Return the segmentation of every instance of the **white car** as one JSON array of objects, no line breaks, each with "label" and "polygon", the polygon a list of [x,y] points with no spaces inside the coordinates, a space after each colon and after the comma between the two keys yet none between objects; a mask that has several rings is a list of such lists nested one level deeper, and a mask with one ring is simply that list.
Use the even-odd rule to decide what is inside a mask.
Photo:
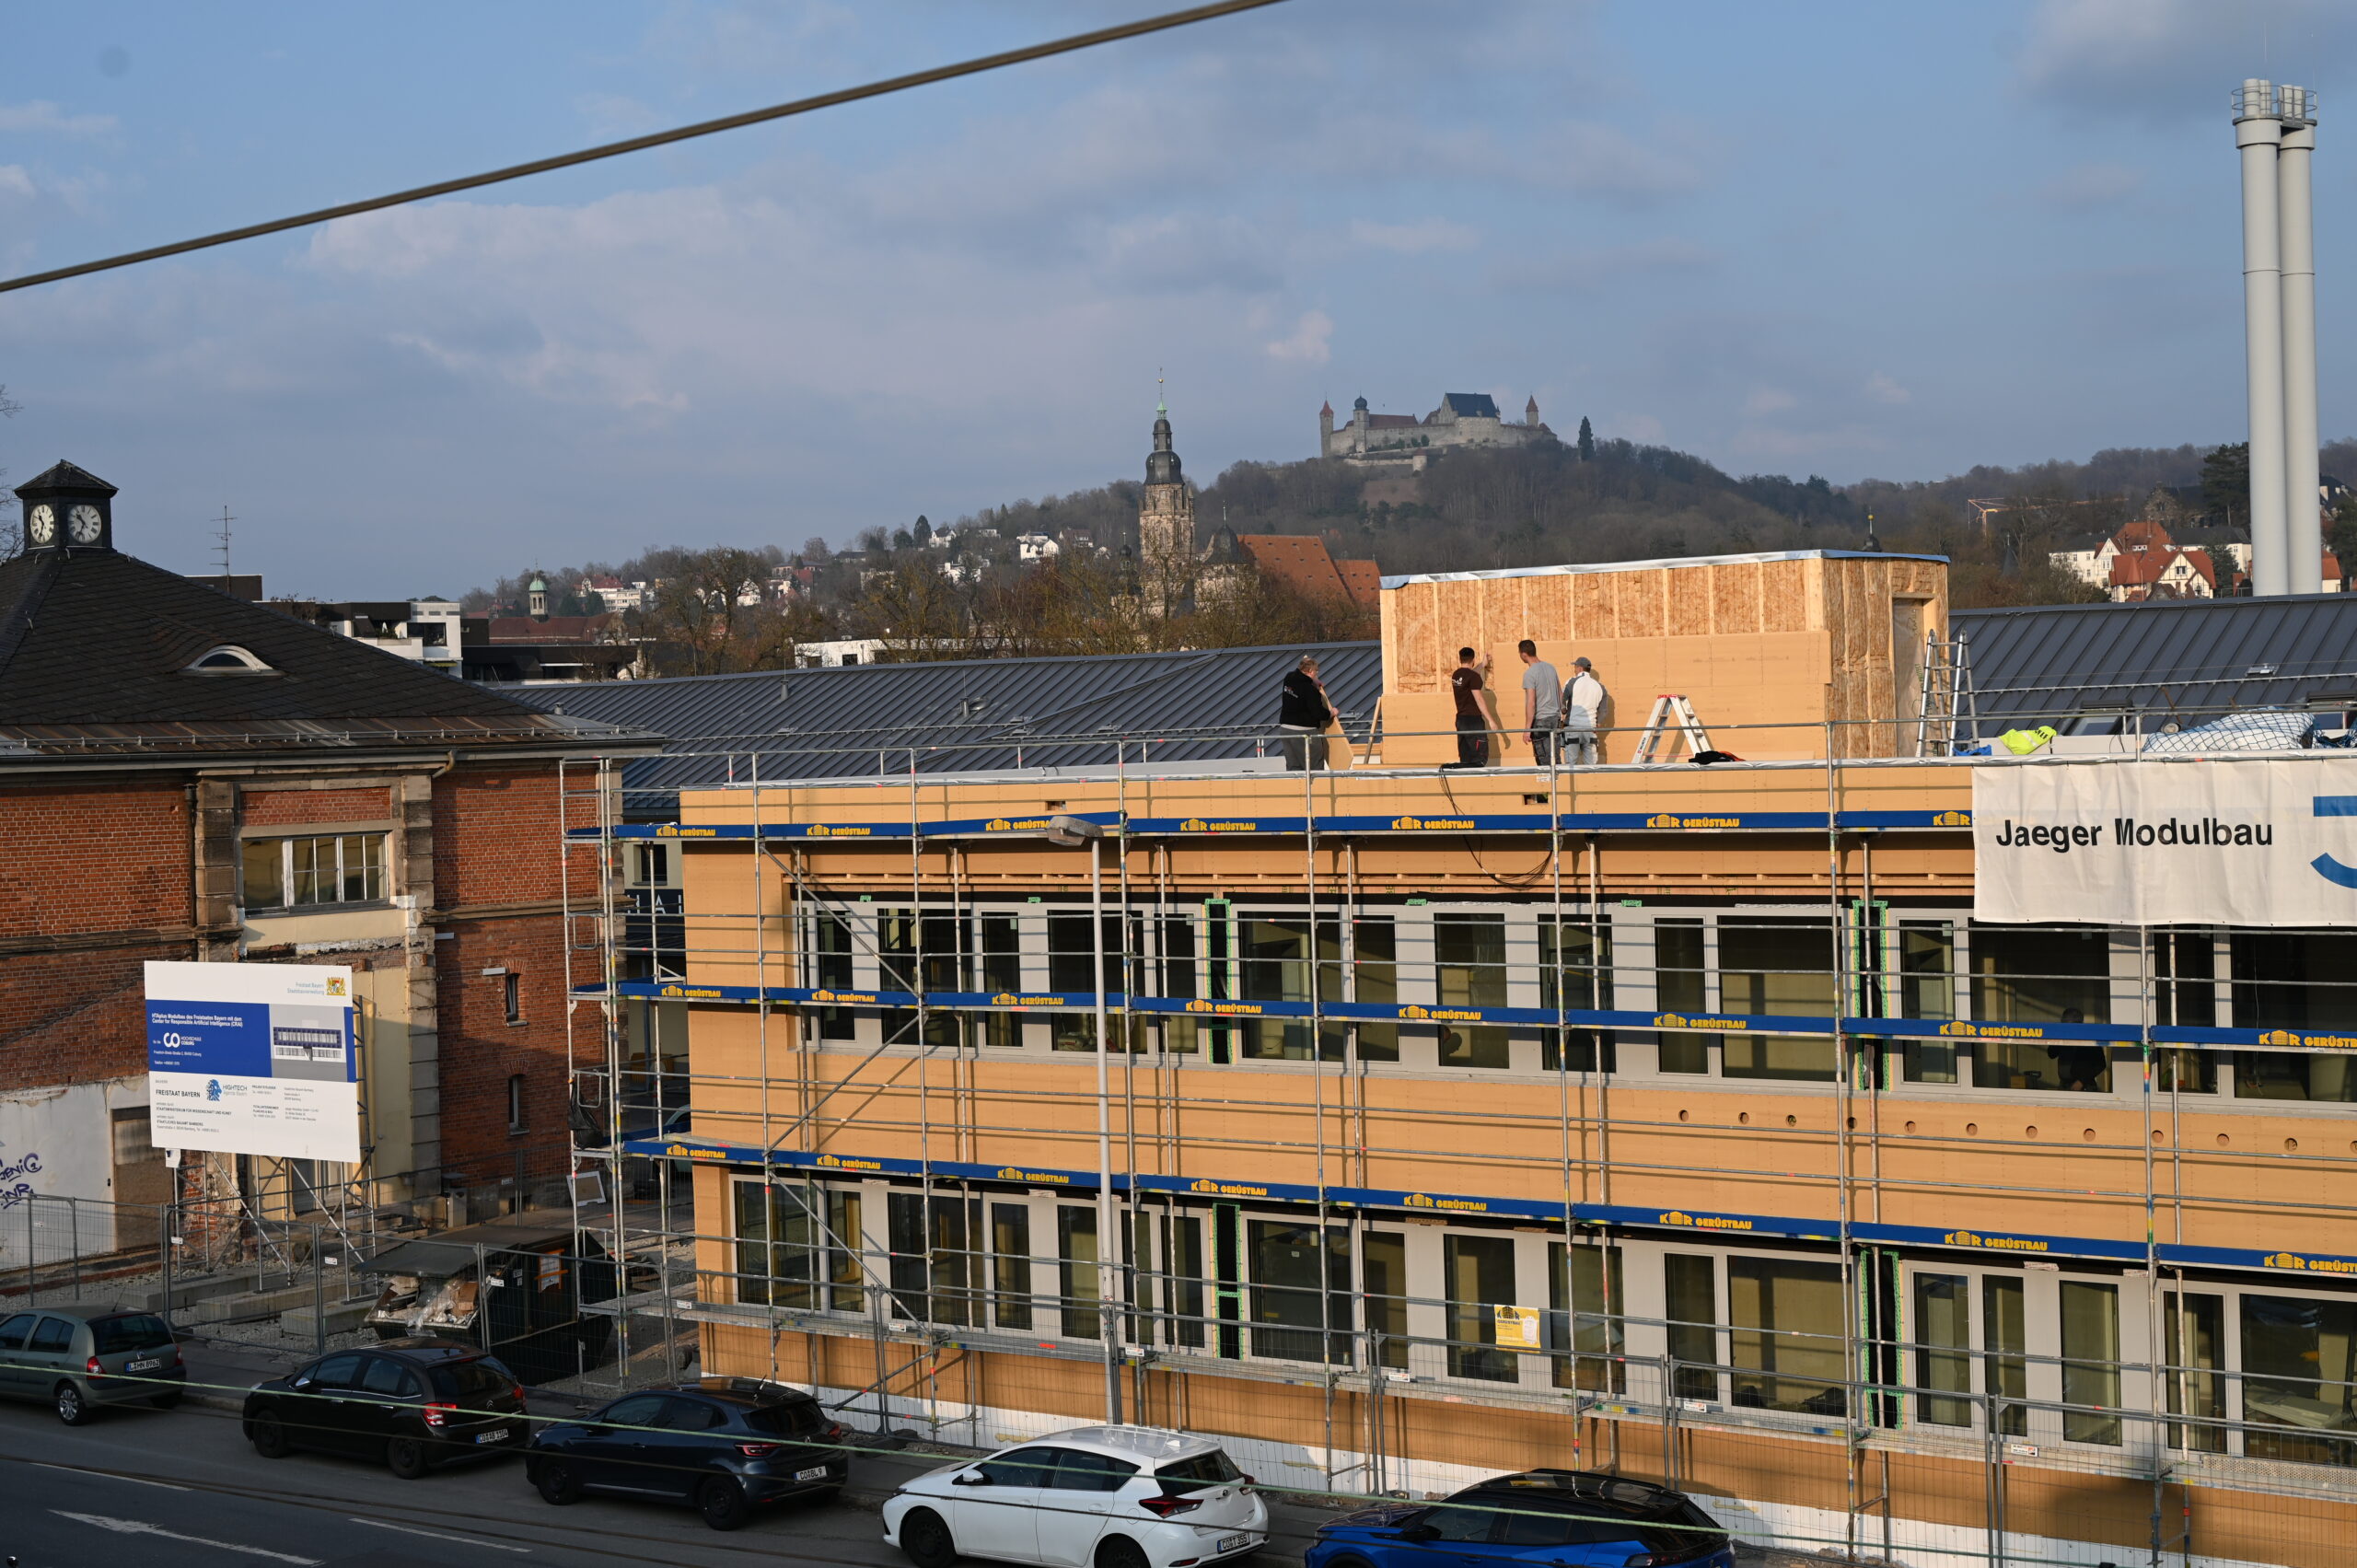
[{"label": "white car", "polygon": [[1096,1426],[1063,1432],[973,1461],[944,1467],[905,1482],[883,1505],[886,1537],[918,1568],[948,1568],[960,1555],[1062,1568],[1195,1568],[1237,1559],[1260,1549],[1268,1539],[1268,1510],[1246,1477],[1213,1439],[1145,1426]]}]

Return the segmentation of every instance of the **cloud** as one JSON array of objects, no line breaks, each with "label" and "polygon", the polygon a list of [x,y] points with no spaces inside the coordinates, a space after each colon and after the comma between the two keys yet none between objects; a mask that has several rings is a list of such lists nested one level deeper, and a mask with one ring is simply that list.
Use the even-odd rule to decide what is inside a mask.
[{"label": "cloud", "polygon": [[0,194],[29,200],[36,196],[35,187],[27,170],[19,164],[0,165]]},{"label": "cloud", "polygon": [[1790,391],[1780,388],[1761,387],[1751,392],[1743,404],[1745,416],[1754,417],[1790,411],[1798,406],[1798,399]]},{"label": "cloud", "polygon": [[1680,238],[1667,237],[1617,246],[1554,251],[1501,261],[1490,269],[1491,285],[1503,289],[1545,291],[1594,287],[1619,279],[1674,274],[1706,270],[1720,261],[1720,252]]},{"label": "cloud", "polygon": [[1335,324],[1324,311],[1312,309],[1300,317],[1293,334],[1265,344],[1265,353],[1277,360],[1313,364],[1326,364],[1331,359],[1330,342]]},{"label": "cloud", "polygon": [[1386,225],[1361,219],[1352,221],[1349,238],[1356,244],[1411,256],[1435,250],[1464,250],[1475,248],[1480,237],[1473,228],[1438,217],[1431,217],[1413,224]]},{"label": "cloud", "polygon": [[1623,412],[1609,416],[1596,432],[1602,438],[1624,439],[1642,444],[1661,444],[1667,440],[1667,429],[1662,421],[1649,414]]},{"label": "cloud", "polygon": [[1568,191],[1642,203],[1694,192],[1706,182],[1702,161],[1690,138],[1673,131],[1639,140],[1611,126],[1589,122],[1570,122],[1538,131],[1532,139],[1537,153],[1530,165],[1540,180]]},{"label": "cloud", "polygon": [[36,100],[16,105],[0,104],[0,133],[51,133],[73,135],[98,135],[113,130],[118,122],[113,116],[101,114],[67,115],[56,103],[46,100]]},{"label": "cloud", "polygon": [[2036,188],[2031,195],[2039,204],[2061,211],[2081,211],[2112,204],[2136,192],[2145,183],[2143,172],[2121,165],[2097,162],[2078,164],[2061,172]]},{"label": "cloud", "polygon": [[[2216,0],[2038,0],[2013,62],[2017,87],[2083,110],[2133,113],[2164,120],[2202,115],[2226,122],[2228,93],[2243,75],[2263,71],[2263,59],[2328,62],[2357,46],[2357,11],[2337,0],[2271,0],[2261,6],[2228,5]],[[2293,80],[2316,80],[2297,70]]]},{"label": "cloud", "polygon": [[1870,375],[1865,384],[1865,392],[1869,399],[1879,403],[1894,406],[1905,405],[1912,401],[1912,392],[1882,371],[1875,371]]}]

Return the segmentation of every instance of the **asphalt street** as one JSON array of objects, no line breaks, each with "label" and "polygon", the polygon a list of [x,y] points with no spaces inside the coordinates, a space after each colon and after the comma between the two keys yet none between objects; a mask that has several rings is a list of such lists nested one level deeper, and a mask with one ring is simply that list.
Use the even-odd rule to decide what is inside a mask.
[{"label": "asphalt street", "polygon": [[536,1496],[515,1458],[486,1459],[406,1482],[365,1460],[300,1454],[267,1461],[251,1453],[232,1413],[203,1409],[109,1412],[86,1428],[65,1429],[43,1406],[0,1402],[0,1551],[26,1568],[613,1568],[617,1563],[722,1565],[785,1561],[847,1568],[907,1568],[882,1539],[876,1513],[850,1504],[774,1507],[738,1533],[714,1532],[691,1509],[598,1499],[553,1508]]}]

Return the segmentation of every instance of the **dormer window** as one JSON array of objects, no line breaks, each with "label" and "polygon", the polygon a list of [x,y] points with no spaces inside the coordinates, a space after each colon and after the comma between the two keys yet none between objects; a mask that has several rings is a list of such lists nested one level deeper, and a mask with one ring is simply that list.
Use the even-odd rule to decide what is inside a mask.
[{"label": "dormer window", "polygon": [[277,673],[261,659],[244,648],[223,644],[206,651],[185,668],[184,673],[210,676],[268,675]]}]

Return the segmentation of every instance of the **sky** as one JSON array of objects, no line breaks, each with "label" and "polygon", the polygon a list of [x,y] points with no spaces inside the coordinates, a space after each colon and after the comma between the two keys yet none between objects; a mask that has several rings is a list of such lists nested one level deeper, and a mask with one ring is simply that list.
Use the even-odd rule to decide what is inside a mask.
[{"label": "sky", "polygon": [[[1909,479],[2131,446],[2239,440],[2245,432],[2237,170],[2226,96],[2245,75],[2304,83],[2323,95],[2316,179],[2322,424],[2328,438],[2357,432],[2357,366],[2333,350],[2351,323],[2352,173],[2334,118],[2357,55],[2357,6],[2320,0],[1913,0],[1907,5],[1701,0],[1295,0],[1240,17],[198,255],[0,296],[0,382],[23,411],[0,424],[0,462],[18,482],[64,456],[117,483],[118,542],[173,570],[215,570],[218,514],[233,512],[232,563],[283,594],[374,598],[461,591],[528,567],[712,543],[797,547],[1141,473],[1156,395],[1167,397],[1189,474],[1314,455],[1319,402],[1421,415],[1449,391],[1490,391],[1508,412],[1695,452],[1733,471]],[[12,6],[0,68],[0,273],[25,273],[795,98],[1129,18],[1176,0],[514,0],[375,6],[82,0]]]}]

